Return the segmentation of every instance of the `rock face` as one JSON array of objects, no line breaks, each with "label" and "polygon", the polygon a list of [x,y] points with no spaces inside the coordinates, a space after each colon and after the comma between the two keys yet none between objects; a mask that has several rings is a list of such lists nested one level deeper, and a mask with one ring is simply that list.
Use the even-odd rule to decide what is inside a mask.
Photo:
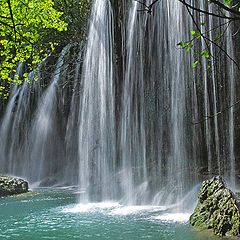
[{"label": "rock face", "polygon": [[222,178],[218,176],[211,179],[203,182],[200,190],[197,207],[193,213],[190,218],[190,224],[196,227],[203,229],[213,229],[214,233],[219,236],[234,236],[239,235],[240,225],[240,218],[239,205],[237,200],[233,193],[226,187],[224,182]]},{"label": "rock face", "polygon": [[0,176],[0,197],[7,196],[24,193],[28,192],[28,182],[27,182],[24,180],[19,178],[15,178],[7,176]]}]

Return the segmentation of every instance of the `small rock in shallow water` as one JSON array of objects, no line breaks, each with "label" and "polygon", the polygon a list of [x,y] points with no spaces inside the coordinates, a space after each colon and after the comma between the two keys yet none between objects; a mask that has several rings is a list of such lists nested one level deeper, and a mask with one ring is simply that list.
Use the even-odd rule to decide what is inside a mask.
[{"label": "small rock in shallow water", "polygon": [[196,208],[194,212],[190,218],[190,224],[196,227],[203,229],[213,229],[214,233],[219,236],[235,236],[239,235],[240,225],[240,219],[239,204],[236,197],[225,185],[225,183],[222,178],[218,176],[211,179],[203,182],[200,191],[198,199],[198,203]]},{"label": "small rock in shallow water", "polygon": [[17,194],[20,194],[28,192],[28,182],[25,181],[25,180],[18,178],[16,178],[8,176],[0,176],[0,197],[9,196]]}]

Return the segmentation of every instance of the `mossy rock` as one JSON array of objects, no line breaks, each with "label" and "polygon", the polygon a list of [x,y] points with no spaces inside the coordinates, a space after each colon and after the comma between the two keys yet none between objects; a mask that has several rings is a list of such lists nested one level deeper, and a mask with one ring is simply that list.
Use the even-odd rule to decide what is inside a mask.
[{"label": "mossy rock", "polygon": [[198,228],[205,229],[213,229],[214,234],[220,236],[235,236],[239,235],[240,225],[240,218],[239,205],[237,199],[231,191],[226,187],[225,183],[222,178],[218,176],[211,179],[203,182],[200,190],[197,207],[193,213],[190,218],[190,224]]},{"label": "mossy rock", "polygon": [[28,192],[28,182],[22,179],[8,176],[0,176],[0,197],[10,196],[13,195],[20,194]]}]

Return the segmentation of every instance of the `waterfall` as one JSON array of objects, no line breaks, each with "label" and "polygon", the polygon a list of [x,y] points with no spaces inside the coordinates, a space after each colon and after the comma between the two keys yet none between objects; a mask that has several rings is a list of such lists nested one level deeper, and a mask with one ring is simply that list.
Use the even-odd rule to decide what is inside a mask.
[{"label": "waterfall", "polygon": [[39,181],[54,172],[54,168],[57,168],[54,165],[55,160],[59,155],[61,149],[59,145],[60,138],[57,127],[57,108],[57,88],[62,76],[64,75],[64,69],[65,59],[64,59],[69,52],[69,44],[62,51],[60,56],[57,61],[52,81],[47,89],[43,94],[38,103],[37,112],[36,110],[35,116],[32,122],[28,140],[29,148],[27,153],[29,156],[29,162],[30,179],[33,181]]},{"label": "waterfall", "polygon": [[[11,91],[10,96],[10,100],[7,106],[5,114],[1,122],[0,129],[0,154],[1,172],[12,173],[14,162],[13,164],[12,153],[9,149],[9,145],[12,146],[12,141],[11,137],[16,133],[15,131],[17,128],[15,123],[16,123],[15,117],[18,118],[15,114],[17,112],[17,114],[19,109],[16,105],[17,100],[19,97],[19,94],[21,99],[23,94],[22,94],[24,87],[23,87],[18,88],[16,84],[14,87],[13,85]],[[17,68],[16,75],[20,77],[21,79],[23,72],[23,67],[24,67],[22,63],[20,63]],[[17,107],[17,111],[16,110]]]},{"label": "waterfall", "polygon": [[[165,196],[165,200],[169,202],[176,201],[176,196],[181,197],[183,193],[183,189],[190,180],[188,165],[187,146],[188,148],[187,134],[189,136],[187,118],[187,107],[186,90],[188,86],[187,81],[189,77],[194,74],[190,66],[191,59],[182,51],[177,51],[176,47],[177,43],[188,36],[188,32],[180,22],[188,23],[183,6],[178,1],[167,1],[165,2],[156,4],[153,16],[148,14],[140,14],[138,11],[141,6],[135,2],[129,12],[129,19],[126,27],[127,31],[126,36],[126,50],[125,73],[123,96],[123,109],[121,131],[121,141],[123,172],[122,183],[131,204],[142,203],[149,200],[148,193],[152,191],[152,188],[162,188]],[[138,191],[138,187],[145,183],[145,188],[141,195]],[[179,31],[178,36],[174,31]]]},{"label": "waterfall", "polygon": [[[217,102],[217,98],[216,71],[214,61],[214,59],[211,59],[211,67],[212,73],[211,73],[212,89],[213,97],[212,101],[213,105],[213,111],[208,113],[209,114],[205,116],[209,116],[213,115],[214,129],[214,136],[215,148],[213,152],[216,153],[212,156],[211,157],[217,160],[214,161],[218,164],[215,164],[215,168],[217,168],[217,173],[221,175],[221,171],[220,152],[219,133],[218,119],[217,114],[218,110]],[[214,24],[213,19],[210,15],[209,20],[209,29],[210,29],[214,28]],[[212,44],[209,51],[214,55],[215,55],[215,50]],[[212,33],[212,31],[210,31],[210,39],[214,40],[214,37]],[[213,9],[211,5],[208,6],[208,11],[213,11]],[[209,169],[211,174],[211,172],[215,169]],[[213,162],[212,159],[209,159],[209,162]],[[204,81],[208,81],[209,78],[208,78]],[[204,70],[207,71],[207,68]],[[215,158],[214,156],[215,154]]]},{"label": "waterfall", "polygon": [[[233,62],[223,54],[219,57],[219,49],[215,46],[211,45],[209,50],[214,57],[209,59],[200,56],[198,51],[207,47],[203,39],[197,40],[191,53],[179,47],[178,43],[189,39],[195,27],[185,6],[177,0],[160,1],[154,5],[151,14],[141,11],[142,5],[136,1],[123,1],[120,13],[113,1],[94,0],[88,27],[88,36],[85,43],[81,42],[75,47],[67,45],[57,58],[46,62],[55,64],[50,74],[43,66],[41,71],[31,72],[29,76],[30,84],[25,82],[20,86],[13,86],[0,126],[0,172],[26,177],[31,182],[40,182],[40,186],[59,184],[65,185],[78,184],[80,202],[117,200],[124,204],[132,205],[151,204],[161,205],[181,202],[187,192],[205,178],[220,174],[224,176],[235,189],[237,185],[236,179],[237,157],[236,140],[238,136],[237,127],[237,116],[233,107],[238,95],[236,78],[237,70]],[[213,41],[219,34],[210,30],[225,21],[194,12],[197,22],[205,22],[199,26]],[[221,41],[228,54],[234,58],[234,46],[233,27],[228,27],[225,33],[227,38]],[[216,10],[213,5],[203,1],[194,4],[198,8],[212,12]],[[195,60],[199,61],[199,68],[192,67]],[[18,75],[22,75],[22,65],[18,65]],[[40,81],[33,81],[37,74]],[[116,34],[116,29],[121,29],[121,33]],[[145,0],[146,4],[150,4],[152,0]]]},{"label": "waterfall", "polygon": [[146,153],[146,147],[144,114],[144,83],[143,60],[143,49],[144,51],[143,40],[144,36],[143,33],[146,23],[147,16],[143,16],[143,18],[139,20],[137,12],[138,4],[135,2],[131,8],[129,14],[127,26],[126,47],[127,48],[126,53],[125,72],[124,79],[122,111],[121,128],[121,150],[122,166],[121,181],[124,194],[127,197],[125,201],[129,204],[136,204],[137,198],[138,197],[138,202],[143,196],[137,196],[142,193],[135,191],[137,187],[142,185],[140,184],[147,184]]},{"label": "waterfall", "polygon": [[[234,62],[229,59],[228,59],[227,63],[228,69],[227,67],[229,83],[230,87],[229,88],[230,98],[228,104],[230,108],[229,111],[229,124],[228,122],[229,140],[228,138],[229,143],[228,147],[229,149],[229,153],[228,157],[230,162],[229,163],[230,169],[229,167],[228,176],[230,178],[230,182],[231,186],[235,191],[236,187],[236,166],[235,145],[235,123],[234,105],[237,100],[236,99],[236,81],[235,79],[237,78],[236,73],[236,67],[234,63]],[[235,58],[233,45],[233,30],[232,26],[228,26],[227,33],[227,42],[226,46],[227,52],[231,57]]]},{"label": "waterfall", "polygon": [[[225,54],[219,55],[219,48],[211,44],[209,50],[212,55],[211,62],[207,59],[202,59],[202,75],[204,82],[204,92],[203,96],[204,100],[204,127],[206,140],[207,154],[208,169],[210,176],[218,174],[223,175],[228,181],[233,188],[235,188],[236,175],[235,168],[236,166],[235,161],[235,127],[234,108],[229,106],[235,105],[236,97],[236,84],[235,80],[236,76],[236,67],[233,61],[228,58]],[[202,25],[200,29],[204,32],[207,32],[209,38],[213,41],[219,36],[217,32],[213,31],[217,26],[222,25],[225,33],[224,46],[228,55],[234,59],[233,38],[233,28],[226,20],[224,21],[217,20],[211,16],[200,16],[201,21],[206,23],[206,26]],[[202,2],[199,4],[200,8],[213,13],[216,9],[212,5]],[[206,43],[202,38],[201,43],[203,49],[207,48]],[[218,55],[218,61],[221,61],[221,65],[222,69],[220,69],[216,60]],[[225,63],[228,66],[223,71]],[[224,112],[228,109],[227,113]]]},{"label": "waterfall", "polygon": [[[176,178],[173,184],[179,188],[175,192],[175,197],[182,198],[183,196],[184,187],[190,179],[189,172],[187,164],[190,159],[187,153],[188,142],[187,142],[189,124],[187,116],[187,91],[189,76],[193,75],[190,65],[192,60],[184,53],[176,50],[175,45],[183,39],[187,39],[189,28],[186,29],[183,25],[187,26],[189,21],[185,18],[186,12],[182,5],[180,3],[169,1],[167,6],[169,22],[168,23],[171,28],[168,28],[168,33],[169,39],[167,40],[169,45],[169,53],[166,54],[169,58],[166,63],[166,67],[169,68],[169,73],[166,77],[171,90],[170,97],[170,128],[169,130],[171,135],[170,142],[170,155],[168,159],[170,162],[170,169],[168,175],[169,182],[175,176]],[[173,29],[178,29],[179,33],[177,36]],[[189,130],[193,131],[191,126]],[[180,24],[181,21],[185,24]]]},{"label": "waterfall", "polygon": [[68,159],[64,175],[65,180],[67,178],[69,183],[77,183],[78,181],[78,174],[76,174],[75,170],[78,169],[78,153],[78,139],[78,130],[77,132],[76,127],[78,124],[78,120],[80,105],[80,97],[82,93],[81,74],[82,71],[81,66],[82,68],[81,62],[83,58],[83,54],[84,55],[82,50],[83,48],[82,44],[80,44],[80,49],[78,54],[77,57],[76,65],[74,71],[73,85],[70,108],[70,112],[68,117],[65,138],[66,152],[66,156]]},{"label": "waterfall", "polygon": [[1,148],[0,147],[1,165],[1,172],[7,172],[8,174],[9,170],[8,164],[9,160],[7,151],[7,147],[9,140],[9,133],[11,132],[12,116],[15,105],[15,102],[20,90],[15,87],[14,87],[10,96],[11,100],[9,102],[7,107],[6,112],[3,119],[2,119],[0,131],[0,136],[1,136],[0,140],[0,144]]},{"label": "waterfall", "polygon": [[90,19],[90,24],[87,44],[85,58],[83,65],[82,83],[83,87],[79,116],[79,147],[78,151],[79,157],[79,186],[82,193],[80,197],[81,201],[85,202],[91,200],[111,200],[115,193],[114,186],[114,176],[116,165],[116,158],[115,143],[116,139],[115,124],[115,103],[114,99],[115,93],[114,73],[113,62],[113,35],[114,31],[113,14],[110,1],[96,0],[93,5],[92,12]]},{"label": "waterfall", "polygon": [[[17,175],[22,175],[22,174],[24,170],[24,164],[19,164],[24,161],[26,160],[21,158],[23,155],[23,149],[22,145],[20,146],[19,147],[19,142],[21,142],[22,134],[27,131],[26,125],[22,122],[22,118],[23,119],[27,120],[28,118],[29,109],[28,109],[30,101],[29,86],[28,82],[24,82],[22,86],[19,89],[18,100],[17,98],[18,105],[16,102],[16,109],[14,112],[14,119],[12,123],[12,130],[10,134],[10,136],[11,142],[10,140],[8,144],[9,159],[9,163],[8,161],[9,167],[8,172],[10,173],[14,173]],[[29,80],[33,80],[33,76],[34,74],[35,73],[31,72],[28,77]]]}]

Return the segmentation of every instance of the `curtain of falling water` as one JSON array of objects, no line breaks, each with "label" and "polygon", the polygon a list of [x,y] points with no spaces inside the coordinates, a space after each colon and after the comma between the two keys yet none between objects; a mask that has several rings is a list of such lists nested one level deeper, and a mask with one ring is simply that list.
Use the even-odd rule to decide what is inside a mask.
[{"label": "curtain of falling water", "polygon": [[[189,122],[189,118],[187,118],[187,89],[189,78],[192,74],[191,67],[189,59],[187,55],[180,51],[176,51],[176,44],[182,40],[187,38],[189,33],[188,22],[186,18],[186,13],[182,5],[178,2],[168,1],[168,5],[167,7],[169,16],[168,29],[169,40],[168,38],[169,49],[167,65],[170,69],[167,77],[169,82],[171,95],[170,96],[170,120],[171,124],[169,129],[171,134],[170,141],[171,150],[169,158],[170,164],[168,175],[169,182],[174,179],[173,183],[177,188],[174,193],[176,200],[183,197],[183,189],[190,180],[188,166],[189,161],[187,153],[187,139],[188,135],[187,126]],[[175,29],[179,33],[176,35]]]},{"label": "curtain of falling water", "polygon": [[[203,77],[204,95],[203,99],[204,105],[204,111],[203,109],[204,116],[209,116],[211,115],[210,108],[210,102],[208,88],[208,77],[207,66],[208,68],[207,62],[206,60],[202,58],[202,70],[201,74]],[[208,162],[208,171],[212,174],[214,166],[213,165],[212,167],[213,163],[211,160],[213,155],[212,150],[211,141],[212,143],[212,138],[211,134],[212,134],[211,130],[211,126],[210,121],[204,121],[205,129],[204,127],[205,133],[207,152],[207,158],[210,159]],[[203,16],[201,16],[199,20],[199,22],[203,22],[204,24],[207,20],[207,17]],[[202,0],[199,5],[201,9],[205,9],[207,7]],[[206,44],[204,40],[202,38],[201,41],[201,48],[204,49],[206,48]],[[206,30],[203,24],[200,28],[202,32],[203,31]],[[213,68],[214,70],[214,67],[215,66],[211,65]]]},{"label": "curtain of falling water", "polygon": [[[228,133],[229,139],[228,138],[229,143],[228,146],[229,150],[228,152],[229,166],[230,166],[227,174],[230,180],[231,187],[235,190],[236,188],[236,167],[235,146],[235,123],[236,125],[235,118],[234,109],[233,105],[237,102],[236,95],[236,77],[237,79],[236,72],[237,69],[235,63],[229,59],[227,59],[227,70],[228,74],[227,75],[229,87],[229,93],[230,97],[229,98],[228,105],[230,106],[229,113],[228,127],[229,135]],[[233,39],[234,32],[232,26],[228,26],[226,34],[227,36],[226,41],[226,45],[227,53],[234,59],[235,59]]]},{"label": "curtain of falling water", "polygon": [[[11,158],[12,152],[9,151],[9,144],[10,146],[13,140],[12,138],[11,140],[12,134],[13,133],[14,133],[15,120],[16,104],[19,94],[21,94],[22,90],[21,88],[17,88],[18,87],[16,85],[12,87],[11,91],[10,100],[7,106],[5,114],[1,122],[0,129],[0,163],[1,165],[0,170],[1,172],[12,173],[12,167],[14,164],[12,159]],[[22,63],[20,63],[17,68],[17,74],[21,79],[23,72],[23,67],[24,67]]]},{"label": "curtain of falling water", "polygon": [[165,201],[168,197],[169,202],[176,201],[176,196],[181,196],[184,187],[189,180],[188,161],[186,150],[187,146],[187,124],[186,119],[187,111],[186,92],[188,80],[193,74],[190,64],[190,58],[183,52],[176,50],[177,43],[187,38],[189,31],[186,13],[181,4],[177,1],[166,1],[162,3],[157,4],[153,16],[146,13],[142,14],[137,11],[142,6],[134,2],[129,12],[129,18],[126,29],[126,50],[125,73],[123,96],[123,108],[121,128],[122,172],[122,187],[127,198],[127,202],[131,204],[146,201],[149,188],[148,183],[160,183],[159,179],[166,181],[161,183],[162,189],[165,189]]},{"label": "curtain of falling water", "polygon": [[12,127],[11,127],[13,120],[13,115],[12,117],[13,112],[16,102],[15,102],[20,90],[21,89],[17,89],[17,87],[14,87],[10,96],[10,100],[6,109],[6,112],[2,120],[0,130],[0,137],[1,135],[0,142],[0,156],[1,172],[10,173],[9,170],[9,164],[8,166],[9,160],[8,144],[11,140],[9,138],[9,134],[11,133]]},{"label": "curtain of falling water", "polygon": [[[57,115],[56,117],[57,109],[57,89],[59,82],[64,74],[64,59],[69,52],[69,45],[64,48],[64,49],[58,59],[53,76],[52,82],[42,96],[38,103],[37,111],[33,120],[29,135],[28,142],[29,147],[26,153],[29,157],[29,169],[28,169],[31,181],[39,181],[45,177],[50,176],[54,167],[55,159],[59,156],[61,156],[61,152],[59,146],[59,138],[57,126]],[[59,157],[58,161],[60,161],[60,157]]]},{"label": "curtain of falling water", "polygon": [[[236,76],[236,65],[224,53],[220,54],[219,48],[211,44],[209,49],[213,57],[210,61],[202,58],[202,76],[204,83],[204,92],[203,96],[204,100],[204,116],[210,116],[209,118],[203,117],[203,120],[205,118],[204,124],[207,153],[208,170],[211,175],[222,174],[233,187],[235,187],[235,151],[234,147],[235,131],[234,107],[230,107],[226,115],[224,110],[235,103],[236,99],[236,84],[235,80]],[[233,45],[233,29],[231,25],[227,24],[225,19],[225,26],[223,20],[217,19],[211,16],[206,16],[202,15],[199,20],[207,24],[200,27],[203,32],[207,32],[207,36],[213,41],[222,33],[224,33],[223,45],[229,55],[235,59]],[[201,1],[199,4],[200,8],[212,12],[216,11],[212,4]],[[203,39],[201,42],[203,49],[207,48],[206,43]],[[221,29],[214,30],[218,25],[222,25]],[[222,114],[218,113],[223,110]],[[220,65],[216,62],[221,62]]]},{"label": "curtain of falling water", "polygon": [[93,5],[89,29],[88,39],[85,58],[83,68],[83,75],[82,79],[83,89],[81,100],[79,123],[79,186],[82,193],[80,197],[80,202],[86,202],[90,200],[105,200],[112,199],[116,191],[113,176],[115,172],[116,157],[115,148],[115,103],[114,99],[115,95],[114,90],[115,86],[113,68],[113,37],[114,30],[113,15],[110,1],[96,0]]},{"label": "curtain of falling water", "polygon": [[76,175],[76,169],[78,169],[78,131],[76,130],[78,123],[78,119],[80,104],[80,97],[78,97],[82,94],[81,77],[82,66],[81,62],[83,58],[83,50],[82,52],[83,47],[81,43],[80,45],[80,49],[78,54],[75,68],[74,73],[74,82],[72,92],[70,108],[70,112],[68,118],[65,137],[66,156],[68,160],[66,166],[64,176],[65,180],[67,178],[69,183],[77,183],[78,181],[78,172]]},{"label": "curtain of falling water", "polygon": [[[9,141],[8,145],[9,159],[8,166],[9,164],[8,171],[9,173],[13,173],[17,175],[22,175],[25,169],[26,159],[22,159],[24,153],[24,149],[22,145],[18,146],[20,141],[21,143],[22,135],[27,132],[27,123],[26,126],[22,120],[25,119],[26,121],[30,118],[28,118],[29,109],[28,109],[30,101],[30,93],[29,95],[30,88],[29,84],[25,81],[22,86],[19,88],[19,92],[17,101],[16,105],[16,109],[14,112],[14,119],[12,123],[12,130],[9,137],[10,137],[11,141]],[[29,81],[33,81],[34,76],[34,72],[31,72],[28,77]]]},{"label": "curtain of falling water", "polygon": [[137,200],[141,202],[146,192],[147,183],[146,160],[146,151],[144,113],[145,102],[144,99],[144,41],[144,33],[146,29],[146,25],[147,15],[145,14],[140,17],[137,12],[138,6],[137,2],[134,2],[130,8],[126,30],[126,56],[124,80],[123,95],[121,127],[121,158],[122,163],[121,180],[122,187],[125,200],[128,204],[136,204]]},{"label": "curtain of falling water", "polygon": [[[219,133],[219,126],[217,114],[218,108],[218,103],[217,105],[218,100],[217,81],[216,68],[214,63],[214,59],[212,57],[211,62],[211,67],[212,71],[211,73],[212,89],[212,107],[213,111],[210,114],[214,115],[213,121],[214,123],[214,137],[215,147],[213,151],[214,152],[215,164],[214,164],[218,174],[222,174],[221,170],[222,168],[220,158],[220,152]],[[213,19],[210,15],[209,20],[209,29],[214,29],[214,24]],[[210,52],[214,55],[216,54],[216,50],[212,44],[210,47]],[[210,3],[210,5],[208,5],[208,11],[213,12],[213,8]],[[213,41],[214,37],[211,30],[209,36]],[[211,168],[210,172],[213,170]],[[207,71],[207,69],[204,70]],[[210,161],[212,161],[211,158]]]}]

